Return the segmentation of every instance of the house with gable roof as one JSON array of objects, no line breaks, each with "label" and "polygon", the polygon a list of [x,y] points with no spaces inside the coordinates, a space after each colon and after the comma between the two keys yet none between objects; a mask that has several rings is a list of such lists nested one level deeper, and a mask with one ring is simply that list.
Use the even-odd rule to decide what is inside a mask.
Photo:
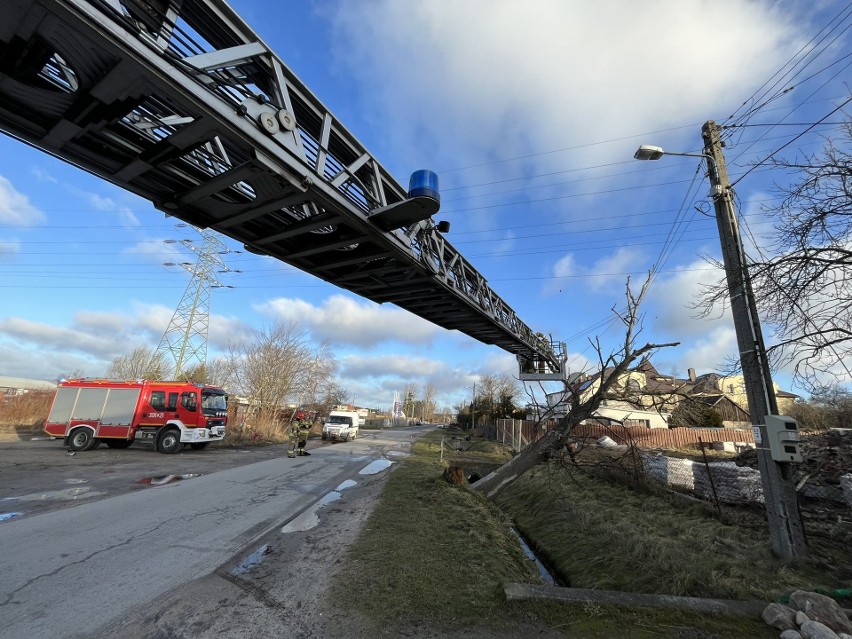
[{"label": "house with gable roof", "polygon": [[[668,428],[678,425],[701,427],[718,424],[707,423],[708,408],[720,416],[723,427],[743,427],[751,424],[741,376],[723,376],[713,372],[698,377],[691,368],[686,379],[660,373],[646,357],[636,367],[625,372],[613,384],[608,396],[604,398],[595,414],[603,420],[616,422],[629,427],[652,428]],[[566,393],[547,394],[547,405],[556,419],[563,417],[569,409],[571,396],[585,401],[600,388],[601,382],[613,374],[614,368],[608,368],[603,371],[578,378]],[[777,389],[779,408],[783,413],[798,396]],[[681,407],[679,418],[673,423],[673,413]]]}]

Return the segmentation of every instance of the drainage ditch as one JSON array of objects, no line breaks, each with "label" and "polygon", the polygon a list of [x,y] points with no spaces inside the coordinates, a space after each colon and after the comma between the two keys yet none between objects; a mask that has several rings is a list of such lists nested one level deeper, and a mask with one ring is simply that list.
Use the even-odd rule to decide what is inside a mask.
[{"label": "drainage ditch", "polygon": [[[537,556],[531,547],[527,539],[514,527],[510,527],[510,531],[517,539],[522,550],[528,558],[535,562],[536,567],[544,583],[548,585],[557,586],[568,586],[561,579],[556,576],[556,571],[551,570],[541,558]],[[463,464],[463,472],[468,483],[472,484],[478,481],[500,467],[500,464],[490,463],[466,463],[463,461],[456,461],[455,463]]]},{"label": "drainage ditch", "polygon": [[540,576],[546,585],[555,586],[566,586],[545,564],[535,553],[530,546],[527,539],[517,530],[513,527],[510,527],[510,530],[517,539],[521,548],[527,557],[534,561]]}]

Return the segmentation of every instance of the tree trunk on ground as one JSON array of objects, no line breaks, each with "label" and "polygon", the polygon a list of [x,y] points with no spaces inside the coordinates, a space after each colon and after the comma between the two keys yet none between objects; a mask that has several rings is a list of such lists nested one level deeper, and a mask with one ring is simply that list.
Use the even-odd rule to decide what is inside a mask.
[{"label": "tree trunk on ground", "polygon": [[531,469],[548,458],[550,453],[562,447],[562,433],[557,430],[552,430],[543,437],[525,448],[522,452],[511,459],[498,469],[476,482],[471,488],[475,491],[480,492],[490,499],[494,497],[501,491]]}]

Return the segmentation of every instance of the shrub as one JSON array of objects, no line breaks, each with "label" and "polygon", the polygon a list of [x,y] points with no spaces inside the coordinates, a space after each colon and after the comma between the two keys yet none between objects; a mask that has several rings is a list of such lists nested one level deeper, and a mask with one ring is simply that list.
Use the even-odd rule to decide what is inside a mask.
[{"label": "shrub", "polygon": [[18,395],[10,395],[0,396],[0,425],[17,427],[24,426],[41,427],[46,420],[55,394],[53,391],[33,391]]}]

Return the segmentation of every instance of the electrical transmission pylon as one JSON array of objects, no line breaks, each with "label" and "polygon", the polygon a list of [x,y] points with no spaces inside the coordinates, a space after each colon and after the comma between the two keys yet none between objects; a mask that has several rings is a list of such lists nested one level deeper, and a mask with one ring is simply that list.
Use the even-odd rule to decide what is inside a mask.
[{"label": "electrical transmission pylon", "polygon": [[[215,273],[234,272],[225,265],[222,256],[232,251],[210,229],[199,232],[202,238],[200,245],[196,245],[192,240],[180,240],[179,243],[195,253],[197,257],[195,264],[188,262],[178,264],[192,276],[173,316],[160,341],[155,357],[163,361],[167,368],[164,372],[164,378],[179,379],[183,371],[206,364],[211,295],[211,288],[234,288],[219,281]],[[168,262],[167,266],[177,265]],[[166,241],[172,244],[176,240]]]}]

